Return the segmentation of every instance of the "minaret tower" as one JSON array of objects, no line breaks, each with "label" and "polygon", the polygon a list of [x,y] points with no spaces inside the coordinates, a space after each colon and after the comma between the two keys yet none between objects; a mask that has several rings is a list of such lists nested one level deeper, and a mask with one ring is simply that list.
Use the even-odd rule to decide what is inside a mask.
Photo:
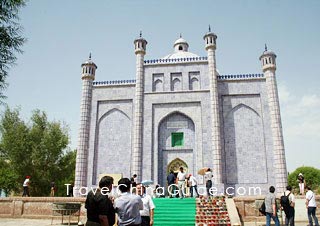
[{"label": "minaret tower", "polygon": [[80,110],[80,123],[77,154],[76,160],[75,183],[75,196],[79,196],[81,195],[77,192],[80,187],[87,186],[87,166],[89,142],[89,137],[90,119],[91,111],[92,89],[92,84],[95,78],[95,72],[97,68],[96,64],[91,60],[91,53],[88,60],[81,65],[82,69],[82,96]]},{"label": "minaret tower", "polygon": [[276,69],[276,53],[267,50],[267,46],[265,44],[265,50],[259,59],[262,64],[262,69],[266,80],[268,99],[268,103],[270,114],[273,145],[273,150],[275,173],[276,185],[277,191],[281,192],[286,190],[287,182],[287,174],[284,145],[282,128],[280,110],[278,93],[275,73]]},{"label": "minaret tower", "polygon": [[144,90],[144,56],[146,53],[146,48],[147,42],[142,36],[141,31],[139,38],[135,39],[134,42],[136,58],[136,83],[135,98],[134,113],[133,148],[132,159],[131,174],[137,174],[138,181],[141,181],[142,165],[142,146],[143,138],[142,140],[143,128],[143,106],[144,96],[143,98]]},{"label": "minaret tower", "polygon": [[210,97],[211,119],[212,136],[213,158],[213,168],[214,166],[213,172],[215,186],[216,185],[222,184],[222,172],[221,149],[221,144],[220,123],[219,100],[218,93],[217,80],[216,63],[215,54],[216,46],[216,42],[217,36],[211,32],[211,29],[209,25],[209,32],[205,34],[204,38],[205,42],[205,48],[207,52],[208,58],[208,63],[210,82]]}]

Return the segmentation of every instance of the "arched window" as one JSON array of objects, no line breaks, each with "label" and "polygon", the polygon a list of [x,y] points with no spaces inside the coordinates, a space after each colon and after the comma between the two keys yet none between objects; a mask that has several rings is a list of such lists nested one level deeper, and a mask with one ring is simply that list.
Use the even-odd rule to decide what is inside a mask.
[{"label": "arched window", "polygon": [[153,91],[155,92],[159,92],[163,91],[163,82],[159,79],[158,79],[154,82],[153,87]]},{"label": "arched window", "polygon": [[183,48],[180,44],[178,49],[180,50],[183,50]]},{"label": "arched window", "polygon": [[182,85],[180,79],[176,78],[172,81],[171,87],[171,91],[177,91],[182,90]]},{"label": "arched window", "polygon": [[199,90],[200,88],[200,84],[198,79],[194,77],[194,78],[191,79],[190,82],[189,86],[190,90]]}]

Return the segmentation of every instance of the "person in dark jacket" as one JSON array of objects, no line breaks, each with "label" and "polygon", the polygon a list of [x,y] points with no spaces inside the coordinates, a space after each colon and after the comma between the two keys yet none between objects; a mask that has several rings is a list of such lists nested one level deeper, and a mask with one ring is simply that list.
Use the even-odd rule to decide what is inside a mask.
[{"label": "person in dark jacket", "polygon": [[175,188],[175,184],[176,178],[173,171],[171,170],[169,175],[167,176],[168,190],[168,194],[170,198],[174,197]]},{"label": "person in dark jacket", "polygon": [[112,189],[113,182],[113,178],[109,176],[105,176],[101,178],[99,183],[99,187],[94,193],[92,190],[88,193],[87,198],[85,203],[85,207],[87,210],[87,219],[86,226],[113,226],[115,222],[115,210],[112,201],[109,199],[108,194]]},{"label": "person in dark jacket", "polygon": [[284,195],[288,197],[288,201],[289,201],[288,205],[284,206],[282,206],[282,208],[285,213],[285,224],[286,226],[291,225],[289,226],[294,226],[295,211],[294,206],[295,208],[295,197],[293,193],[292,195],[292,188],[291,186],[287,186],[286,189],[287,189],[284,194]]}]

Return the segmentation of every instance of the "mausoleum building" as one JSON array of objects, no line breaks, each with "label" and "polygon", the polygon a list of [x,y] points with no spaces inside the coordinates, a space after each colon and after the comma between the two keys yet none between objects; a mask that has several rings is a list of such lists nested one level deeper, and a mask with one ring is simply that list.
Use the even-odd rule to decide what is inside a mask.
[{"label": "mausoleum building", "polygon": [[138,174],[138,180],[151,180],[165,187],[167,174],[171,170],[176,171],[181,165],[187,172],[196,176],[199,169],[206,167],[213,169],[214,185],[221,188],[232,187],[236,189],[240,187],[261,187],[262,191],[266,191],[270,185],[274,185],[278,191],[283,191],[287,183],[287,174],[276,77],[276,54],[266,49],[259,57],[263,73],[226,75],[220,75],[217,70],[216,59],[217,36],[209,30],[204,36],[204,47],[208,56],[202,56],[189,52],[189,43],[181,37],[175,41],[173,53],[161,58],[152,60],[144,59],[147,52],[147,41],[141,36],[134,41],[134,49],[136,56],[136,76],[135,80],[113,81],[95,81],[97,65],[90,59],[82,64],[82,93],[78,152],[77,153],[75,187],[98,185],[99,174],[122,174],[123,178]]}]

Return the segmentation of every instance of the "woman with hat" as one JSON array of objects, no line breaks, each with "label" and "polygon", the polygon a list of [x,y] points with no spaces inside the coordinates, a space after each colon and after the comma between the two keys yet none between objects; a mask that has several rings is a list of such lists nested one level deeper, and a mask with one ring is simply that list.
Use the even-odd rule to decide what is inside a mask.
[{"label": "woman with hat", "polygon": [[305,180],[303,174],[301,173],[299,173],[298,177],[299,187],[300,193],[299,191],[300,195],[302,195],[304,194],[305,183]]}]

